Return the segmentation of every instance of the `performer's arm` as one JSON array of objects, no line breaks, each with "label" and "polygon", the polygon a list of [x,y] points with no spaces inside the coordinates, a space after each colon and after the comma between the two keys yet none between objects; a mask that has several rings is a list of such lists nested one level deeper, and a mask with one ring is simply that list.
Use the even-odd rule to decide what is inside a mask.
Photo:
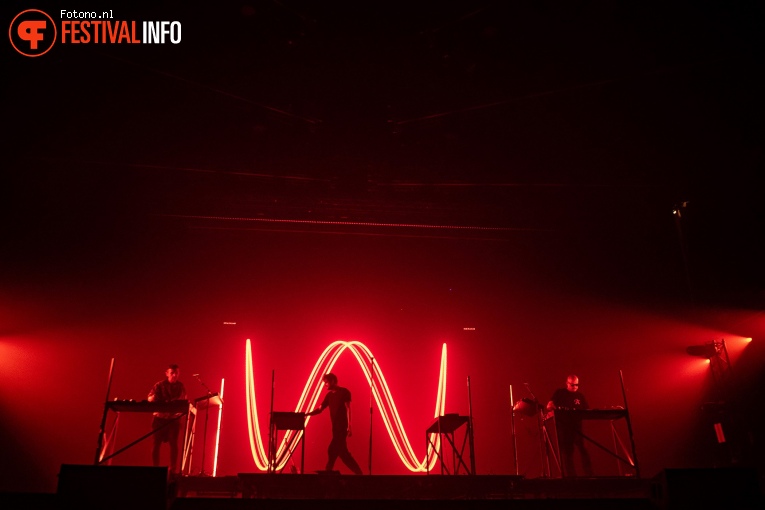
[{"label": "performer's arm", "polygon": [[318,407],[317,407],[313,410],[306,413],[305,412],[305,416],[311,416],[316,415],[322,412],[324,408],[325,407],[320,406]]}]

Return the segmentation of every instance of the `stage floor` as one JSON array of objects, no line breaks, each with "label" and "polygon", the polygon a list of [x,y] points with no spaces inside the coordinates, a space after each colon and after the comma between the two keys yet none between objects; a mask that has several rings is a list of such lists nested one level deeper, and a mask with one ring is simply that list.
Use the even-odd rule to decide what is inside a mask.
[{"label": "stage floor", "polygon": [[752,469],[667,469],[649,479],[630,477],[603,477],[560,479],[533,478],[509,475],[367,475],[260,473],[245,473],[222,477],[200,476],[168,477],[167,468],[125,466],[61,465],[57,492],[53,494],[28,494],[0,493],[0,507],[4,510],[56,510],[60,509],[217,510],[259,509],[266,510],[331,507],[335,510],[384,508],[398,510],[439,508],[457,501],[469,502],[472,508],[490,510],[511,507],[543,510],[619,508],[625,510],[666,510],[718,506],[733,510],[765,508],[759,473]]},{"label": "stage floor", "polygon": [[[378,500],[466,500],[560,498],[587,498],[598,497],[621,498],[646,498],[650,496],[650,481],[624,477],[614,478],[541,479],[525,479],[521,476],[503,475],[376,475],[366,476],[319,474],[261,474],[241,473],[237,476],[242,499],[351,499]],[[187,479],[179,481],[181,493],[185,486],[191,487],[196,481]]]}]

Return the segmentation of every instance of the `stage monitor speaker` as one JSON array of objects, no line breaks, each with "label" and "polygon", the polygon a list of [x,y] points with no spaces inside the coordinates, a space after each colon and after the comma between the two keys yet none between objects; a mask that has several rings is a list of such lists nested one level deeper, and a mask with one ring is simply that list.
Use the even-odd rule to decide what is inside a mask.
[{"label": "stage monitor speaker", "polygon": [[167,510],[170,494],[168,488],[168,467],[76,465],[63,464],[59,473],[57,495],[64,508],[93,509],[116,509]]},{"label": "stage monitor speaker", "polygon": [[714,507],[736,509],[762,509],[764,500],[756,469],[745,468],[691,468],[689,469],[665,469],[651,480],[651,499],[659,508],[672,510],[677,509]]}]

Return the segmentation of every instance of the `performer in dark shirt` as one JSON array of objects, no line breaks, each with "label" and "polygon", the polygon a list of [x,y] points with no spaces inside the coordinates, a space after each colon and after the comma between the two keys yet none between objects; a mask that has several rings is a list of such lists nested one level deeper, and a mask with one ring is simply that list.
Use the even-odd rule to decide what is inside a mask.
[{"label": "performer in dark shirt", "polygon": [[346,438],[352,436],[351,419],[351,392],[346,388],[338,386],[338,380],[335,374],[328,373],[323,376],[324,385],[328,392],[320,406],[306,414],[306,416],[316,415],[322,412],[325,408],[329,407],[332,426],[332,440],[328,448],[328,460],[326,466],[326,471],[332,471],[336,460],[338,456],[348,468],[355,474],[359,475],[363,474],[360,467],[348,450]]},{"label": "performer in dark shirt", "polygon": [[[164,413],[154,412],[152,421],[153,439],[152,460],[154,466],[160,466],[160,449],[162,443],[168,443],[170,448],[170,458],[169,467],[171,473],[177,474],[179,447],[179,440],[182,417],[184,413]],[[178,380],[180,372],[177,364],[171,364],[165,371],[166,378],[154,384],[148,395],[148,402],[169,402],[175,400],[184,400],[188,398],[184,384]]]},{"label": "performer in dark shirt", "polygon": [[[577,476],[574,464],[574,450],[578,451],[580,456],[583,470],[586,476],[593,476],[593,472],[590,457],[584,443],[584,438],[582,434],[582,424],[580,419],[556,415],[556,430],[562,466],[562,476],[567,477]],[[579,389],[579,379],[577,375],[572,374],[567,377],[566,387],[557,389],[553,394],[546,407],[547,411],[551,413],[556,409],[589,409],[585,395]]]}]

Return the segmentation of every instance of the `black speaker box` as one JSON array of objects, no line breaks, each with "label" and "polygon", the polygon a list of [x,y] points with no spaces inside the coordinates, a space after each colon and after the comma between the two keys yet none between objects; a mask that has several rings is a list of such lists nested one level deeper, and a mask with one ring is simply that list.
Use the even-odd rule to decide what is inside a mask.
[{"label": "black speaker box", "polygon": [[63,464],[58,475],[57,497],[64,508],[110,509],[168,510],[170,496],[167,467],[120,466],[73,465]]},{"label": "black speaker box", "polygon": [[691,468],[689,469],[665,469],[651,480],[651,498],[658,507],[665,509],[703,508],[718,506],[729,509],[763,509],[763,495],[756,470],[747,468]]}]

